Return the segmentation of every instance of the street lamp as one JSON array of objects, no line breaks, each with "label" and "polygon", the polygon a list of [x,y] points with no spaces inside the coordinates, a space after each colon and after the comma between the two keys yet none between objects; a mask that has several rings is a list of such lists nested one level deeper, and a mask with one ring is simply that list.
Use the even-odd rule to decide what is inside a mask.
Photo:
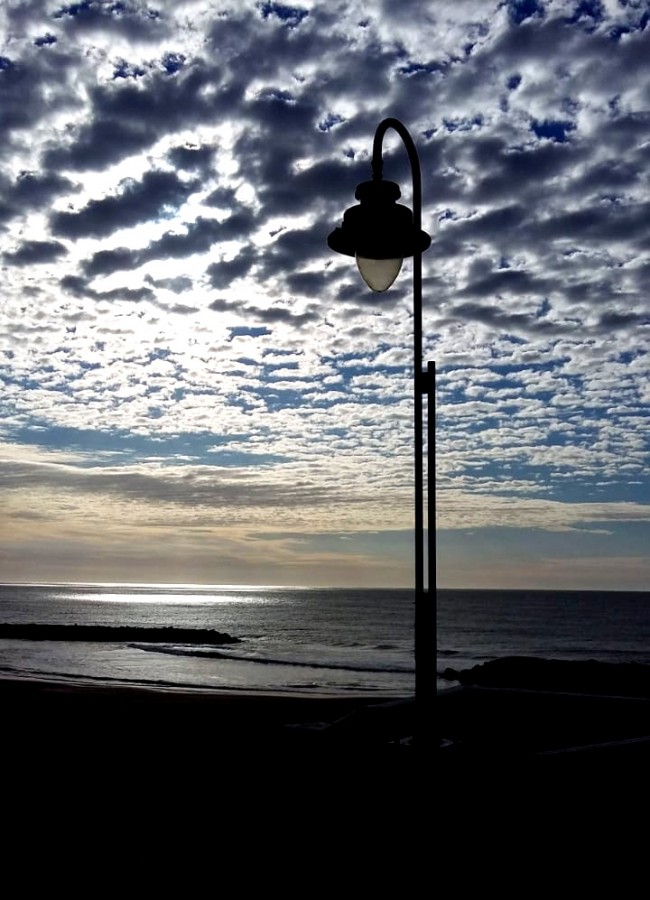
[{"label": "street lamp", "polygon": [[[422,360],[422,253],[430,247],[431,237],[421,229],[421,171],[416,147],[406,127],[396,118],[386,118],[377,127],[373,141],[372,180],[357,185],[355,197],[360,203],[344,212],[343,223],[328,236],[328,245],[333,250],[355,258],[363,279],[373,291],[382,292],[389,288],[399,273],[404,257],[413,257],[414,470],[415,494],[415,673],[416,741],[423,746],[430,742],[430,722],[436,671],[435,648],[435,500],[434,421],[435,364],[430,363],[424,372]],[[390,127],[400,135],[408,154],[412,177],[413,211],[397,203],[401,193],[397,184],[383,180],[382,144],[385,133]],[[429,462],[428,475],[428,590],[425,590],[423,459],[423,397],[429,395],[428,426]]]}]

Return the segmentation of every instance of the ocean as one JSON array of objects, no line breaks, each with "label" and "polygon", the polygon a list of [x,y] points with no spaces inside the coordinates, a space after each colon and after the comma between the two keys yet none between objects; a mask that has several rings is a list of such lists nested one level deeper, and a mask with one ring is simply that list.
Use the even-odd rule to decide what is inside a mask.
[{"label": "ocean", "polygon": [[[4,630],[0,639],[0,677],[58,680],[77,683],[96,683],[301,694],[400,697],[414,693],[413,634],[413,591],[404,589],[346,589],[178,585],[0,584],[0,625],[30,626],[29,637],[16,638]],[[650,663],[650,593],[550,591],[442,590],[437,595],[437,644],[439,676],[450,666],[457,670],[506,656]],[[136,638],[92,641],[75,639],[73,625],[167,629],[163,643]],[[62,640],[39,640],[38,625],[67,626]],[[226,632],[240,642],[215,646],[210,631]],[[185,643],[178,629],[205,631],[198,643]],[[438,677],[439,691],[454,685],[453,679]]]}]

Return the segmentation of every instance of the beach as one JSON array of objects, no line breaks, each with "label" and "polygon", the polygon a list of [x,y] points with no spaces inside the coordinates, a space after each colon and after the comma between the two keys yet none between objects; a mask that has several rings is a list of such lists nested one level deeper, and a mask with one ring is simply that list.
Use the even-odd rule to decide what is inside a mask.
[{"label": "beach", "polygon": [[[636,831],[634,809],[645,809],[650,748],[646,735],[649,701],[463,686],[438,695],[432,713],[432,742],[426,746],[413,741],[413,704],[410,698],[311,697],[267,693],[216,692],[25,682],[2,679],[0,684],[3,736],[0,763],[4,777],[5,818],[50,847],[53,830],[64,846],[86,841],[102,856],[101,847],[113,847],[122,864],[129,850],[122,835],[131,834],[134,849],[152,833],[175,844],[170,858],[177,859],[180,839],[190,868],[228,865],[227,851],[274,852],[270,878],[289,877],[303,866],[358,887],[430,875],[438,883],[460,878],[464,884],[504,884],[503,857],[518,846],[546,867],[550,846],[561,840],[567,849],[595,831],[600,841]],[[235,865],[237,878],[261,877],[254,854],[244,870]],[[159,875],[168,863],[157,855],[153,868]]]},{"label": "beach", "polygon": [[72,748],[79,742],[87,746],[94,742],[93,753],[104,754],[127,739],[150,752],[176,753],[185,748],[197,755],[239,752],[253,745],[267,753],[316,750],[326,744],[329,752],[345,747],[347,753],[359,748],[391,753],[408,746],[399,744],[402,738],[408,739],[414,730],[410,699],[319,696],[310,697],[294,693],[259,692],[76,684],[70,682],[0,679],[0,699],[6,736],[5,749],[19,755],[31,746],[37,734],[55,734],[58,745]]},{"label": "beach", "polygon": [[[224,885],[265,883],[287,891],[287,884],[324,883],[331,891],[414,889],[426,878],[435,886],[517,888],[523,861],[563,879],[573,870],[585,884],[579,842],[589,841],[588,861],[597,840],[606,841],[611,861],[614,837],[636,833],[634,808],[644,809],[647,754],[634,759],[622,752],[601,758],[579,754],[536,756],[515,741],[516,709],[524,693],[462,687],[437,697],[434,715],[440,729],[464,746],[422,749],[413,743],[387,743],[378,722],[394,719],[401,703],[393,698],[368,706],[362,698],[332,698],[21,682],[0,679],[4,821],[10,825],[17,854],[27,844],[40,855],[33,860],[37,876],[85,885],[90,864],[93,877],[131,883],[133,870],[150,885],[180,875],[183,884],[214,878]],[[558,696],[525,698],[537,715],[543,707],[551,719],[558,708]],[[55,852],[55,867],[39,864],[42,854]],[[413,709],[405,698],[400,733]]]},{"label": "beach", "polygon": [[19,764],[47,739],[48,753],[61,759],[108,759],[118,766],[127,746],[149,760],[191,759],[202,760],[236,759],[251,752],[277,758],[320,756],[400,761],[405,767],[425,761],[447,770],[482,764],[525,762],[546,765],[571,764],[572,760],[650,759],[650,698],[643,696],[574,692],[555,685],[553,690],[473,685],[462,685],[439,693],[434,702],[425,740],[418,740],[414,700],[410,697],[311,697],[295,693],[284,693],[142,687],[0,678],[0,697],[5,737],[2,754]]}]

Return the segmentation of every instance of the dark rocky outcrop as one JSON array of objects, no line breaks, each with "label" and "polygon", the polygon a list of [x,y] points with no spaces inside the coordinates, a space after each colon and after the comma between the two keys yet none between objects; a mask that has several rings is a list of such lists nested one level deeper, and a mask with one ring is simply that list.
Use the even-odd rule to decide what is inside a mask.
[{"label": "dark rocky outcrop", "polygon": [[650,698],[650,667],[639,663],[615,663],[592,660],[581,661],[522,657],[506,657],[461,670],[447,668],[440,674],[443,679],[457,681],[464,685],[487,687],[547,691],[558,691],[600,695]]},{"label": "dark rocky outcrop", "polygon": [[202,629],[193,629],[173,627],[98,626],[88,625],[0,624],[0,639],[15,639],[37,641],[61,641],[166,643],[212,645],[239,643],[240,639],[224,633]]}]

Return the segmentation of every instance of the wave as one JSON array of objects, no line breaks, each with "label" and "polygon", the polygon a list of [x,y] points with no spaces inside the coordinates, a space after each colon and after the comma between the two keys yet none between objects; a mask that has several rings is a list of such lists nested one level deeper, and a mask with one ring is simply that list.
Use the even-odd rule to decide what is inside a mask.
[{"label": "wave", "polygon": [[[33,668],[15,667],[3,664],[0,668],[0,679],[8,679],[28,682],[53,683],[74,687],[80,685],[94,685],[98,687],[121,687],[190,692],[200,694],[221,694],[225,688],[221,685],[215,686],[178,680],[137,678],[116,677],[104,674],[99,676],[81,673],[54,672]],[[291,686],[274,685],[267,689],[262,685],[255,685],[254,691],[263,693],[267,690],[271,694],[292,693],[295,689]],[[244,685],[229,684],[226,689],[228,693],[250,693],[250,686]]]},{"label": "wave", "polygon": [[130,642],[128,646],[148,652],[163,653],[180,656],[203,657],[263,665],[287,666],[303,668],[325,669],[365,673],[386,674],[412,674],[412,668],[404,667],[373,667],[344,663],[313,661],[302,661],[280,657],[267,657],[245,656],[229,653],[210,647],[187,647],[175,645],[158,644],[154,647],[144,643]]}]

